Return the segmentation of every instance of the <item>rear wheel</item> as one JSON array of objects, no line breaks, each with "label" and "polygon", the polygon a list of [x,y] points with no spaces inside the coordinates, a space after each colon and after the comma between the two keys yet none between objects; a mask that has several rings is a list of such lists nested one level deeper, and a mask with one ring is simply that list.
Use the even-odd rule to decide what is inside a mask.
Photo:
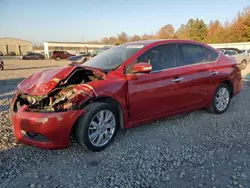
[{"label": "rear wheel", "polygon": [[247,61],[245,60],[243,60],[240,65],[241,67],[241,69],[245,69],[247,65]]},{"label": "rear wheel", "polygon": [[3,70],[4,69],[3,65],[0,64],[0,70]]},{"label": "rear wheel", "polygon": [[213,97],[212,102],[208,109],[211,113],[217,114],[221,114],[225,112],[227,109],[230,103],[231,97],[230,90],[227,84],[221,83],[216,89],[214,94]]},{"label": "rear wheel", "polygon": [[56,56],[56,60],[59,61],[62,59],[58,56],[57,58]]},{"label": "rear wheel", "polygon": [[77,141],[80,146],[85,147],[90,150],[93,151],[100,151],[107,147],[112,141],[114,138],[117,132],[118,128],[118,117],[116,109],[111,105],[106,103],[99,102],[97,103],[93,103],[89,105],[84,109],[85,113],[77,120],[75,132],[75,136]]}]

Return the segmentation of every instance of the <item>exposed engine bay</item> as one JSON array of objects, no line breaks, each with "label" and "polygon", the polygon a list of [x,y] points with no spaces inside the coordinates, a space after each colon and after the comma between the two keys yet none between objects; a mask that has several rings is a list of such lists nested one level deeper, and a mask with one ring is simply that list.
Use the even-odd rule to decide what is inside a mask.
[{"label": "exposed engine bay", "polygon": [[59,81],[57,86],[47,94],[42,96],[32,96],[25,93],[19,92],[16,100],[14,104],[14,112],[24,105],[27,105],[27,111],[38,112],[59,112],[76,109],[81,103],[91,97],[83,88],[87,89],[86,88],[85,83],[97,80],[102,80],[103,76],[93,71],[80,68],[76,68],[66,79]]}]

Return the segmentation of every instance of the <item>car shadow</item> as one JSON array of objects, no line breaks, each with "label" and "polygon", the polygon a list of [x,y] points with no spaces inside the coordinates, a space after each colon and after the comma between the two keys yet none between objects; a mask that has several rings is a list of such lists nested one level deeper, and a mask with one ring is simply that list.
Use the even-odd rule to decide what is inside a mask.
[{"label": "car shadow", "polygon": [[49,68],[60,67],[63,65],[57,65],[53,66],[48,66],[34,67],[29,67],[19,68],[15,68],[11,69],[13,68],[3,69],[6,70],[11,70],[9,71],[14,70],[23,70],[36,69]]}]

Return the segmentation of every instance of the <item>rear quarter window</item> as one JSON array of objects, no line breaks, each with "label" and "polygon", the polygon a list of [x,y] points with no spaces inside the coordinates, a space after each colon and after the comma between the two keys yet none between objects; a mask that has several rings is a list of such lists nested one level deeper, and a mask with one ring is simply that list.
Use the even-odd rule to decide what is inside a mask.
[{"label": "rear quarter window", "polygon": [[209,61],[216,61],[219,55],[216,51],[209,48],[205,48],[207,52],[209,57]]}]

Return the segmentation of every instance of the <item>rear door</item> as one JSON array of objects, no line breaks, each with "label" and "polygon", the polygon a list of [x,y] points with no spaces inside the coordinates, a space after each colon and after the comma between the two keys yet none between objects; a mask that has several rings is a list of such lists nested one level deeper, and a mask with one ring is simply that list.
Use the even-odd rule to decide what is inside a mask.
[{"label": "rear door", "polygon": [[181,71],[179,76],[182,77],[186,84],[187,89],[184,104],[184,108],[191,109],[195,109],[207,106],[207,99],[211,92],[211,78],[216,80],[216,74],[219,72],[213,71],[213,67],[215,62],[210,60],[210,56],[208,54],[206,50],[203,46],[197,44],[187,43],[178,44],[179,53],[180,55]]}]

